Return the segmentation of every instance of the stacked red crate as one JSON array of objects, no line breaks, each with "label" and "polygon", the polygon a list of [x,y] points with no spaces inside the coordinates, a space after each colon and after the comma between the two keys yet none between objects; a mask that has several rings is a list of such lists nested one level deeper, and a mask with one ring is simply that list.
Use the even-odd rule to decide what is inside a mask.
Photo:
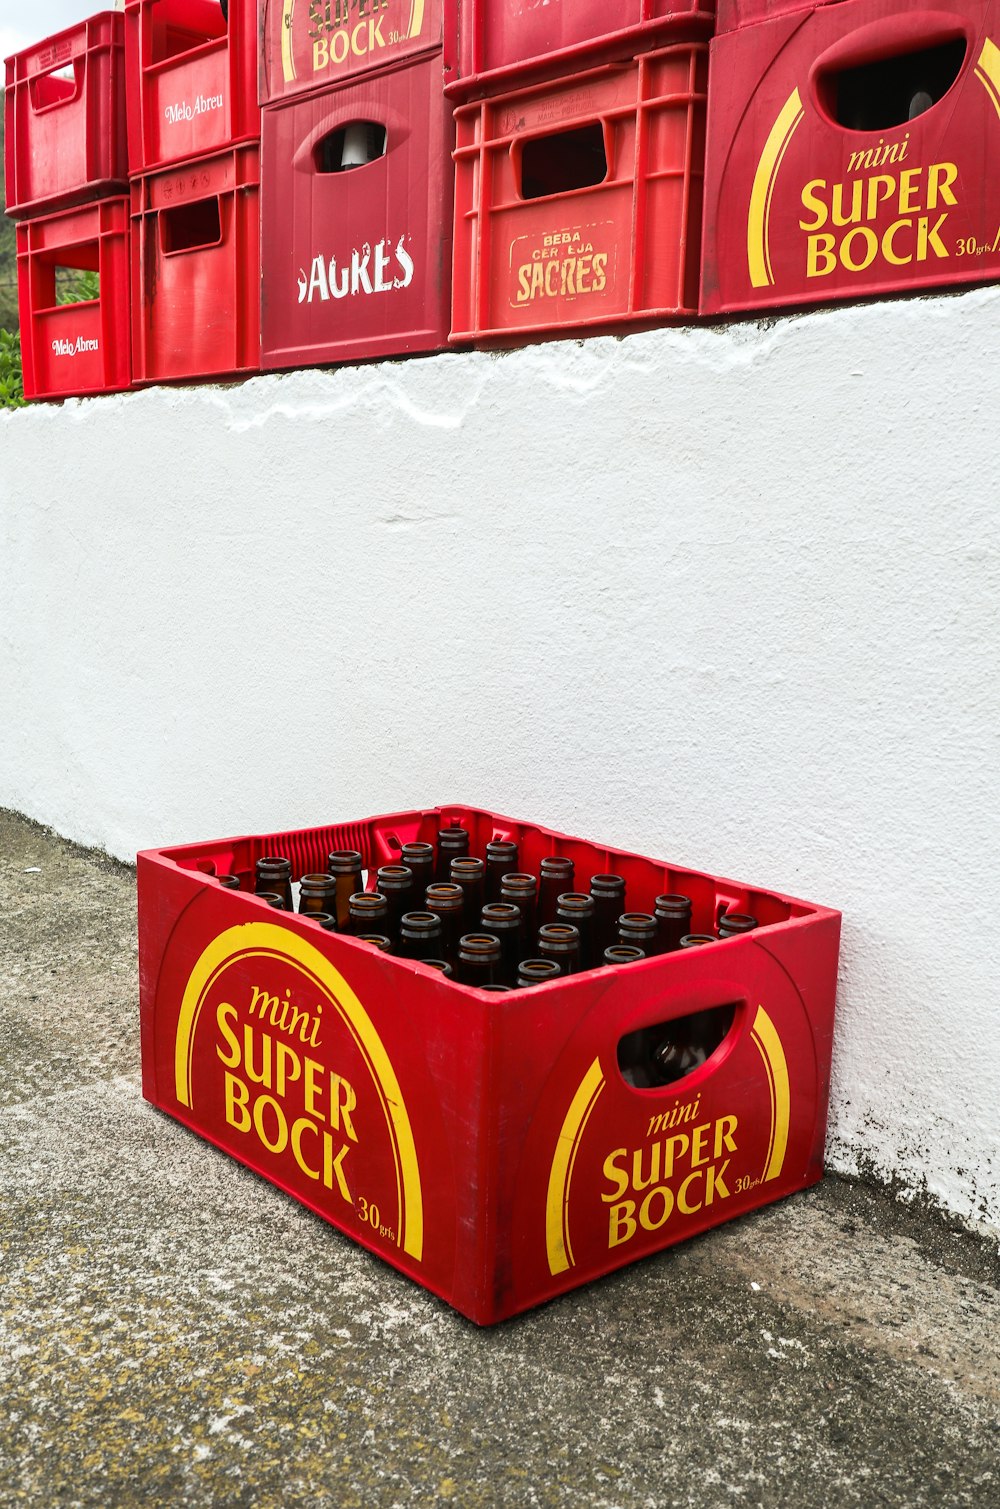
[{"label": "stacked red crate", "polygon": [[137,384],[238,376],[259,370],[259,191],[260,113],[256,98],[257,56],[256,0],[133,0],[126,0],[126,37],[134,371]]},{"label": "stacked red crate", "polygon": [[388,0],[376,7],[354,0],[261,0],[262,206],[261,342],[263,367],[273,369],[432,351],[446,347],[449,333],[453,165],[451,110],[443,94],[443,0]]},{"label": "stacked red crate", "polygon": [[458,7],[457,40],[448,93],[457,100],[453,341],[493,344],[590,329],[623,328],[694,316],[697,311],[709,37],[714,23],[715,0],[626,0],[612,11],[602,0],[555,0],[543,7],[526,7],[521,0],[466,0]]},{"label": "stacked red crate", "polygon": [[7,213],[17,220],[18,292],[25,396],[29,399],[52,399],[101,393],[130,386],[127,175],[123,17],[108,10],[6,59],[5,103],[5,181]]}]

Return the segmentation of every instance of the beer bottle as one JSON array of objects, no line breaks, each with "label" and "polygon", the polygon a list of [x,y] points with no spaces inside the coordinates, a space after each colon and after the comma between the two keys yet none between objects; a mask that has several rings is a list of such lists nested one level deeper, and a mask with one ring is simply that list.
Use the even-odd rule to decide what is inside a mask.
[{"label": "beer bottle", "polygon": [[704,934],[687,934],[679,940],[679,949],[685,949],[713,943],[718,940],[712,935]]},{"label": "beer bottle", "polygon": [[238,876],[233,874],[224,874],[217,877],[220,886],[227,889],[236,890],[240,890],[240,881]]},{"label": "beer bottle", "polygon": [[559,894],[573,890],[575,868],[574,861],[568,858],[559,856],[552,856],[541,860],[538,899],[537,922],[539,926],[555,922]]},{"label": "beer bottle", "polygon": [[433,844],[413,841],[403,845],[400,857],[400,863],[410,868],[413,874],[415,894],[422,898],[427,885],[434,882],[435,856]]},{"label": "beer bottle", "polygon": [[635,962],[647,957],[642,949],[634,946],[619,944],[614,944],[605,949],[603,956],[603,965],[608,966],[622,965]]},{"label": "beer bottle", "polygon": [[467,933],[460,938],[458,956],[458,981],[471,987],[499,983],[497,977],[500,967],[501,953],[499,940],[494,935]]},{"label": "beer bottle", "polygon": [[619,918],[618,929],[618,938],[621,943],[630,946],[642,948],[647,955],[655,954],[657,943],[657,923],[653,915],[639,912],[626,912]]},{"label": "beer bottle", "polygon": [[423,959],[419,961],[426,966],[438,971],[447,978],[453,978],[453,970],[451,964],[441,959]]},{"label": "beer bottle", "polygon": [[428,957],[434,957],[441,952],[442,928],[441,918],[435,913],[424,911],[408,911],[402,915],[400,922],[400,940],[398,952],[402,957],[414,960],[423,960]]},{"label": "beer bottle", "polygon": [[334,915],[320,912],[311,912],[309,913],[299,913],[307,918],[306,919],[319,925],[325,930],[333,932],[338,931],[336,923],[336,919]]},{"label": "beer bottle", "polygon": [[515,980],[521,945],[521,915],[517,905],[503,902],[493,902],[484,904],[481,910],[480,925],[483,933],[495,936],[499,939],[501,947],[501,969],[498,978],[508,984]]},{"label": "beer bottle", "polygon": [[461,886],[450,883],[436,883],[427,887],[425,894],[425,909],[439,916],[442,923],[441,955],[450,962],[454,962],[457,958],[459,940],[462,933],[462,922],[464,903],[464,895]]},{"label": "beer bottle", "polygon": [[560,977],[562,973],[560,966],[554,958],[535,958],[522,960],[519,965],[516,983],[519,988],[523,988],[540,984]]},{"label": "beer bottle", "polygon": [[463,915],[463,931],[472,932],[478,928],[480,915],[485,898],[485,869],[484,862],[478,858],[460,857],[451,861],[450,882],[461,886],[464,898]]},{"label": "beer bottle", "polygon": [[373,946],[380,951],[388,953],[391,952],[392,944],[390,939],[387,935],[372,933],[365,933],[356,935],[358,940]]},{"label": "beer bottle", "polygon": [[486,898],[489,903],[501,900],[501,882],[506,873],[518,870],[519,858],[518,846],[516,842],[505,840],[493,840],[486,845]]},{"label": "beer bottle", "polygon": [[537,938],[538,956],[552,959],[559,965],[562,975],[572,975],[580,970],[580,936],[576,926],[559,923],[549,923],[539,926]]},{"label": "beer bottle", "polygon": [[284,908],[289,911],[293,910],[293,895],[291,885],[292,872],[291,863],[287,858],[280,856],[267,856],[257,860],[256,867],[255,890],[257,894],[267,893],[280,895],[283,899]]},{"label": "beer bottle", "polygon": [[726,913],[720,918],[718,926],[718,934],[720,939],[744,934],[755,929],[758,925],[757,919],[750,914]]},{"label": "beer bottle", "polygon": [[336,878],[328,873],[322,874],[317,873],[304,875],[300,881],[299,900],[299,913],[305,914],[318,912],[336,914]]},{"label": "beer bottle", "polygon": [[592,897],[583,893],[565,892],[558,897],[556,921],[575,926],[580,936],[580,970],[587,970],[593,967],[595,962],[592,951],[591,938],[593,924],[594,902]]},{"label": "beer bottle", "polygon": [[625,882],[622,876],[612,873],[599,873],[591,878],[590,893],[594,901],[594,914],[592,924],[592,946],[595,958],[602,958],[606,948],[617,943],[619,918],[625,910]]},{"label": "beer bottle", "polygon": [[494,993],[509,993],[513,989],[510,985],[499,983],[492,983],[478,987],[487,992]]},{"label": "beer bottle", "polygon": [[388,905],[388,916],[385,931],[394,941],[398,939],[400,918],[417,900],[413,893],[413,873],[406,865],[385,865],[378,868],[376,888],[385,898]]},{"label": "beer bottle", "polygon": [[349,898],[348,932],[357,937],[375,932],[385,927],[389,914],[387,899],[378,892],[358,891]]},{"label": "beer bottle", "polygon": [[358,850],[335,850],[328,855],[328,870],[337,880],[335,913],[339,929],[346,932],[349,928],[350,900],[353,895],[362,891],[362,855]]},{"label": "beer bottle", "polygon": [[468,831],[457,825],[439,829],[436,880],[441,883],[449,883],[451,861],[455,858],[465,857],[469,853],[470,839]]},{"label": "beer bottle", "polygon": [[521,916],[521,936],[523,953],[526,957],[533,944],[535,930],[537,881],[535,876],[521,872],[509,872],[502,877],[500,897],[501,901],[518,906]]},{"label": "beer bottle", "polygon": [[263,900],[271,907],[277,910],[287,910],[283,896],[276,893],[270,892],[258,891],[256,894],[258,898]]},{"label": "beer bottle", "polygon": [[657,953],[667,953],[675,951],[680,947],[681,938],[689,934],[691,929],[692,907],[691,899],[683,895],[674,893],[666,893],[656,897],[654,905],[654,914],[657,924]]}]

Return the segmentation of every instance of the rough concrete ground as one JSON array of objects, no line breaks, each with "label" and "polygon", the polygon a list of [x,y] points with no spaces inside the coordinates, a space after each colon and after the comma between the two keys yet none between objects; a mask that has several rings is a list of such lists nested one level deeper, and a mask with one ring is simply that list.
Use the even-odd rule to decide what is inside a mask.
[{"label": "rough concrete ground", "polygon": [[0,1505],[384,1507],[447,1500],[465,1506],[683,1506],[1000,1505],[1000,1369],[997,1247],[893,1202],[883,1190],[832,1180],[491,1331],[480,1331],[272,1188],[145,1104],[140,1097],[133,872],[0,811]]}]

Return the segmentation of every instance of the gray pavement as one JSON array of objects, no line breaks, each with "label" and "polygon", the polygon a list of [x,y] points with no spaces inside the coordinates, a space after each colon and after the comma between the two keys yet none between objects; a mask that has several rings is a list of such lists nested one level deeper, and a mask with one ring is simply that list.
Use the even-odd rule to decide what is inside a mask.
[{"label": "gray pavement", "polygon": [[997,1247],[873,1188],[834,1179],[493,1330],[481,1331],[140,1099],[133,871],[3,811],[0,817],[0,1505],[202,1505],[288,1509],[451,1502],[461,1506],[687,1506],[1000,1505],[1000,1363]]}]

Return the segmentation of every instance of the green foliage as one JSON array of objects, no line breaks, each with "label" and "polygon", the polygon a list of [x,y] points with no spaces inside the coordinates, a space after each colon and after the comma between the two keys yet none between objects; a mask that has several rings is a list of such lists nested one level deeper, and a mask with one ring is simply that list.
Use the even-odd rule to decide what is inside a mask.
[{"label": "green foliage", "polygon": [[57,303],[61,305],[94,300],[99,297],[100,286],[99,273],[91,271],[69,272],[65,281],[59,281],[57,289]]},{"label": "green foliage", "polygon": [[20,338],[18,333],[0,329],[0,408],[17,408],[24,405]]},{"label": "green foliage", "polygon": [[[15,229],[14,222],[0,212],[0,329],[18,330],[16,251]],[[4,125],[2,104],[4,92],[0,89],[0,206],[4,203],[3,184],[3,147]]]}]

